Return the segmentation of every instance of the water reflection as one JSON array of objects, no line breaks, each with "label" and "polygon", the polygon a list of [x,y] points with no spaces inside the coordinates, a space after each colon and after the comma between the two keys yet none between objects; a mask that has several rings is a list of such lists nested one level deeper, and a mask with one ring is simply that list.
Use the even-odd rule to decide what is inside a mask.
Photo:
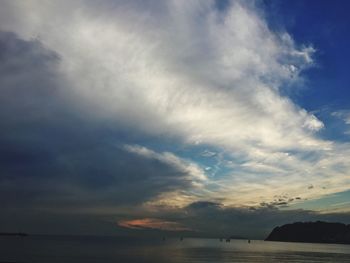
[{"label": "water reflection", "polygon": [[210,263],[231,262],[350,262],[350,246],[345,245],[268,242],[252,240],[250,244],[245,240],[231,240],[231,242],[221,242],[217,239],[194,239],[186,238],[182,240],[166,238],[152,239],[144,239],[100,237],[31,236],[26,238],[0,238],[0,262],[54,263],[59,262],[69,263],[73,262],[78,263],[100,262],[109,263],[123,262],[138,263],[169,263],[206,262]]}]

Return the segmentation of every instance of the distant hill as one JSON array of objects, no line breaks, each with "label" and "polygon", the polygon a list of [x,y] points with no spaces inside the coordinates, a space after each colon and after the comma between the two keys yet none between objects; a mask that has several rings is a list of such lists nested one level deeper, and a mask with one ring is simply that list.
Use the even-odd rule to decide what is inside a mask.
[{"label": "distant hill", "polygon": [[295,222],[297,223],[283,225],[283,226],[274,228],[273,230],[265,240],[268,241],[301,242],[318,243],[331,243],[346,244],[350,244],[350,225],[346,225],[341,223],[333,223],[317,221],[318,222]]}]

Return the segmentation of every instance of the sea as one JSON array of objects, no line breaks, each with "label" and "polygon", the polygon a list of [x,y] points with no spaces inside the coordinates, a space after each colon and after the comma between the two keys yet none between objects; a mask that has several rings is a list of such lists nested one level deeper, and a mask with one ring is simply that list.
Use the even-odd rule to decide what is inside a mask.
[{"label": "sea", "polygon": [[144,238],[127,237],[64,236],[32,235],[24,237],[0,236],[0,263],[6,263],[113,263],[191,263],[262,262],[301,262],[350,262],[350,245],[301,243],[276,242],[253,240],[249,243],[245,240],[233,240],[227,242],[216,239],[184,238],[166,238],[164,241],[162,237]]}]

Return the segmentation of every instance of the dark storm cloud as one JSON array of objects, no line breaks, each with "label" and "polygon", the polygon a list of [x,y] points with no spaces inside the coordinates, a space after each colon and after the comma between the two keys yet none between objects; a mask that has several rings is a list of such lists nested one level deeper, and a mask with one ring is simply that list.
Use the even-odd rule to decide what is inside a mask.
[{"label": "dark storm cloud", "polygon": [[197,201],[199,202],[194,202],[187,206],[189,207],[186,208],[193,210],[193,209],[195,210],[206,209],[211,208],[216,209],[221,207],[221,204],[219,203],[208,201]]},{"label": "dark storm cloud", "polygon": [[225,237],[232,235],[237,236],[243,236],[249,238],[265,238],[274,227],[288,223],[299,221],[313,221],[322,220],[326,221],[350,223],[350,213],[320,213],[313,211],[300,209],[290,210],[283,210],[273,207],[226,207],[219,203],[207,201],[203,201],[190,204],[176,215],[167,216],[164,214],[163,219],[168,220],[175,220],[190,229],[195,230],[192,234],[200,236]]},{"label": "dark storm cloud", "polygon": [[[275,195],[273,200],[269,202],[261,202],[260,205],[261,207],[270,208],[285,208],[290,207],[288,206],[292,204],[297,200],[301,200],[301,198],[299,197],[291,197],[287,195]],[[307,200],[306,198],[305,200]]]},{"label": "dark storm cloud", "polygon": [[186,171],[180,170],[175,166],[158,160],[148,159],[130,152],[119,146],[125,143],[121,138],[127,138],[126,132],[110,124],[81,115],[78,109],[64,95],[64,91],[68,89],[58,70],[60,59],[57,54],[47,49],[37,40],[27,41],[19,39],[14,33],[0,32],[0,87],[1,91],[0,104],[0,197],[3,207],[37,208],[60,207],[69,209],[110,204],[117,205],[140,204],[164,192],[189,187],[191,183],[187,178]]},{"label": "dark storm cloud", "polygon": [[[17,38],[15,34],[11,32],[6,32],[0,31],[0,48],[1,70],[2,78],[8,75],[10,79],[14,74],[22,74],[29,71],[33,70],[33,73],[38,67],[45,71],[47,68],[52,66],[59,58],[57,54],[49,50],[44,48],[39,41],[35,40],[29,41],[22,40]],[[45,72],[48,73],[49,69]]]}]

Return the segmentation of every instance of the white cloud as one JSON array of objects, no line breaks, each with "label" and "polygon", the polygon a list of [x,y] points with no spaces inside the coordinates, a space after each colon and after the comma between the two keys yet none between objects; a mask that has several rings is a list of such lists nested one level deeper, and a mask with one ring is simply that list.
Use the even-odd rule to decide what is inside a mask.
[{"label": "white cloud", "polygon": [[[174,138],[185,144],[202,144],[216,147],[234,158],[238,156],[247,162],[243,165],[232,162],[232,175],[212,183],[218,186],[214,192],[204,188],[216,197],[222,195],[232,204],[254,202],[257,195],[267,198],[285,191],[297,194],[303,191],[310,180],[316,185],[327,184],[328,193],[341,190],[349,186],[347,170],[338,170],[337,165],[349,166],[344,159],[349,152],[333,142],[321,140],[314,134],[325,126],[317,117],[296,105],[287,97],[280,95],[284,83],[300,81],[299,72],[313,64],[312,55],[315,51],[312,47],[299,47],[287,33],[272,32],[259,12],[242,1],[233,1],[225,12],[217,10],[213,1],[155,1],[139,2],[107,1],[99,6],[93,1],[28,1],[6,1],[0,13],[1,29],[15,32],[24,38],[39,38],[44,45],[58,53],[61,59],[61,73],[66,85],[65,96],[94,117],[109,118],[123,126],[151,135]],[[204,179],[204,172],[194,163],[186,162],[170,153],[159,153],[137,146],[127,146],[129,151],[177,166],[198,179]],[[319,192],[305,195],[311,197],[324,194]],[[258,174],[267,172],[271,175],[267,178]]]},{"label": "white cloud", "polygon": [[350,135],[350,110],[346,110],[342,109],[344,110],[339,110],[334,112],[333,111],[331,115],[340,119],[345,123],[346,127],[345,126],[345,131],[343,133],[346,135]]},{"label": "white cloud", "polygon": [[340,111],[333,112],[332,115],[341,119],[346,123],[344,124],[350,125],[350,110],[338,110]]},{"label": "white cloud", "polygon": [[129,152],[145,157],[145,158],[157,160],[166,164],[172,166],[177,170],[189,176],[189,178],[195,181],[204,181],[207,179],[203,169],[196,164],[187,160],[185,160],[169,152],[158,153],[145,147],[140,146],[136,145],[125,145],[124,148]]},{"label": "white cloud", "polygon": [[[315,117],[298,108],[287,97],[281,97],[276,89],[281,81],[292,81],[289,74],[279,59],[294,60],[301,67],[309,63],[305,49],[301,50],[296,49],[290,37],[285,34],[281,37],[269,31],[266,24],[255,12],[236,3],[224,14],[217,11],[211,5],[194,2],[190,4],[180,1],[169,1],[167,9],[170,18],[164,18],[164,14],[152,13],[152,17],[140,7],[136,10],[124,5],[116,6],[114,10],[115,15],[103,13],[104,9],[98,8],[92,5],[77,9],[78,4],[43,2],[29,1],[24,4],[17,4],[23,8],[23,17],[30,10],[37,13],[33,22],[30,18],[20,29],[33,36],[39,35],[41,40],[49,47],[59,53],[62,59],[62,69],[79,97],[80,102],[88,100],[88,105],[93,112],[101,111],[149,133],[162,133],[178,136],[189,142],[200,141],[204,143],[224,145],[240,149],[253,141],[262,145],[276,149],[285,148],[304,147],[321,143],[308,134],[309,130],[318,130],[323,125]],[[47,16],[53,17],[46,21]],[[156,25],[154,19],[159,19]],[[299,145],[294,142],[302,141]]]},{"label": "white cloud", "polygon": [[213,157],[217,155],[217,153],[209,150],[206,150],[202,152],[201,155],[201,156],[206,157]]}]

